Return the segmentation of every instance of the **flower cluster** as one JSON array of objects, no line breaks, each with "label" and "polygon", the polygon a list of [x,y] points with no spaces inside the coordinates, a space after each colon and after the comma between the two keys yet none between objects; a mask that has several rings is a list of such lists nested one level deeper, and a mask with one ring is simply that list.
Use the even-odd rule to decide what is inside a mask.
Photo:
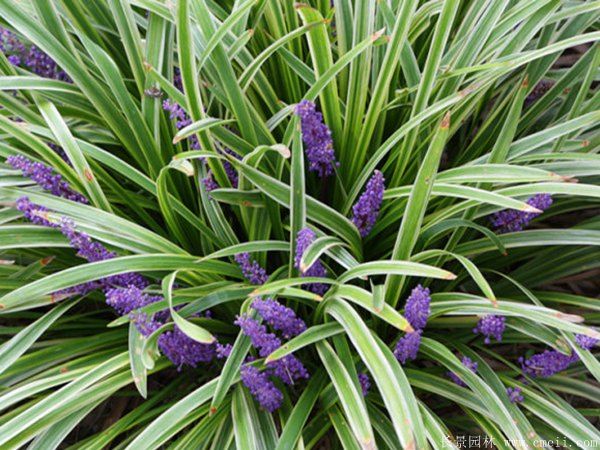
[{"label": "flower cluster", "polygon": [[184,365],[192,367],[196,367],[200,363],[207,363],[213,360],[216,355],[216,343],[206,344],[197,342],[184,333],[177,325],[174,325],[174,329],[161,334],[158,339],[158,346],[161,352],[180,370]]},{"label": "flower cluster", "polygon": [[107,304],[115,309],[119,314],[123,315],[128,314],[141,308],[147,305],[161,300],[163,298],[159,296],[153,296],[143,291],[140,287],[134,285],[130,285],[126,287],[107,288],[105,292]]},{"label": "flower cluster", "polygon": [[61,70],[53,59],[34,45],[32,45],[28,48],[15,34],[8,30],[0,27],[0,51],[6,55],[8,60],[12,65],[24,67],[28,69],[32,72],[42,77],[69,82],[71,81],[67,74]]},{"label": "flower cluster", "polygon": [[576,342],[579,347],[585,350],[590,350],[599,343],[600,343],[600,339],[594,338],[594,337],[581,334],[577,334],[575,337]]},{"label": "flower cluster", "polygon": [[420,347],[422,330],[415,330],[415,331],[407,333],[402,337],[398,341],[394,350],[394,356],[403,364],[410,360],[415,360],[417,356]]},{"label": "flower cluster", "polygon": [[523,401],[524,399],[521,388],[517,387],[511,388],[510,386],[506,391],[510,401],[513,403],[519,403]]},{"label": "flower cluster", "polygon": [[403,364],[410,360],[415,360],[420,347],[422,331],[425,327],[430,314],[430,306],[431,298],[429,289],[418,285],[412,291],[405,304],[404,315],[414,330],[404,335],[397,343],[394,352],[395,357]]},{"label": "flower cluster", "polygon": [[352,209],[353,213],[352,221],[359,231],[362,237],[368,236],[373,227],[379,214],[385,188],[383,174],[377,169],[368,182],[363,193],[355,204]]},{"label": "flower cluster", "polygon": [[[310,228],[304,228],[298,232],[296,243],[296,249],[294,263],[296,268],[301,270],[301,277],[326,277],[327,272],[322,263],[318,260],[309,267],[307,268],[301,266],[302,257],[307,248],[313,243],[316,238],[316,234]],[[303,285],[303,287],[319,295],[323,295],[328,289],[328,285],[321,283],[310,283]]]},{"label": "flower cluster", "polygon": [[[464,366],[472,372],[477,373],[478,363],[473,361],[468,357],[464,356],[461,361]],[[466,385],[462,379],[454,372],[448,372],[447,375],[458,385],[462,387],[466,387]]]},{"label": "flower cluster", "polygon": [[[134,314],[143,306],[162,300],[162,296],[152,296],[142,291],[150,284],[141,274],[133,272],[105,277],[95,281],[83,283],[54,294],[58,296],[82,295],[98,289],[104,290],[107,304],[120,314],[129,314],[136,317],[135,324],[142,335],[147,336],[157,329],[168,319],[168,315],[159,315],[149,318],[142,314]],[[99,242],[93,241],[87,233],[77,230],[73,221],[64,217],[60,221],[50,220],[48,208],[33,203],[26,197],[21,197],[16,202],[16,207],[27,219],[35,224],[58,229],[69,241],[71,247],[77,251],[77,255],[91,262],[105,261],[116,257],[116,253],[109,250]],[[184,365],[195,367],[198,363],[210,361],[216,354],[216,344],[203,344],[195,341],[175,326],[173,330],[164,333],[159,337],[158,344],[161,351],[180,369]],[[73,191],[70,187],[59,175],[54,175],[52,169],[39,163],[33,163],[24,157],[9,157],[9,163],[14,167],[20,169],[42,187],[55,195],[86,204],[88,199]]]},{"label": "flower cluster", "polygon": [[290,308],[282,305],[278,302],[270,298],[265,299],[257,298],[252,304],[252,308],[256,310],[266,323],[276,330],[281,332],[283,339],[289,339],[305,331],[307,326],[304,321],[296,316],[295,312]]},{"label": "flower cluster", "polygon": [[303,100],[295,107],[295,112],[300,118],[303,141],[305,145],[305,152],[309,165],[309,170],[317,172],[320,177],[326,177],[332,174],[335,167],[339,165],[335,160],[335,156],[331,132],[327,125],[323,122],[323,117],[321,113],[317,111],[314,103],[307,100]]},{"label": "flower cluster", "polygon": [[[252,377],[250,381],[255,382],[258,380],[268,380],[264,390],[272,395],[265,397],[253,394],[258,391],[255,383],[248,384],[244,382],[261,406],[270,411],[280,406],[279,400],[281,393],[278,389],[277,393],[270,387],[271,383],[268,379],[269,374],[281,379],[286,384],[290,385],[299,380],[310,377],[308,372],[299,359],[292,355],[288,355],[280,359],[268,363],[267,368],[264,373],[260,378]],[[258,354],[262,357],[266,357],[281,346],[281,341],[275,334],[267,331],[266,327],[247,315],[243,315],[238,317],[234,323],[240,327],[245,335],[249,337],[253,347],[258,350]]]},{"label": "flower cluster", "polygon": [[423,329],[426,325],[428,319],[431,312],[430,305],[431,300],[429,288],[424,288],[420,285],[417,285],[412,291],[405,304],[404,315],[413,328],[418,329]]},{"label": "flower cluster", "polygon": [[[542,213],[534,213],[515,210],[510,209],[499,211],[493,214],[490,219],[493,226],[496,228],[497,232],[502,233],[514,232],[523,230],[534,218],[538,217]],[[547,210],[552,204],[552,197],[548,194],[538,194],[528,199],[527,204],[541,211]]]},{"label": "flower cluster", "polygon": [[251,284],[256,285],[261,285],[265,283],[268,279],[268,275],[265,269],[260,266],[257,261],[251,259],[249,253],[242,253],[235,256],[235,260],[240,267],[244,276]]},{"label": "flower cluster", "polygon": [[472,331],[476,334],[480,333],[485,336],[484,342],[489,345],[493,336],[498,342],[502,342],[502,338],[505,328],[505,317],[497,315],[484,315],[479,321],[477,325]]},{"label": "flower cluster", "polygon": [[269,374],[266,372],[260,372],[260,370],[253,366],[249,365],[243,365],[240,370],[240,375],[242,383],[247,387],[253,396],[263,408],[269,412],[273,412],[280,407],[283,400],[283,394],[269,378]]},{"label": "flower cluster", "polygon": [[[291,354],[277,360],[269,362],[265,371],[261,373],[254,367],[246,365],[242,367],[242,381],[262,407],[269,411],[273,411],[279,407],[283,396],[268,377],[272,375],[280,379],[286,384],[292,384],[298,380],[309,377],[308,372],[299,359]],[[263,299],[259,297],[253,301],[252,307],[271,328],[281,333],[282,338],[289,339],[305,331],[307,326],[304,321],[297,317],[294,311],[271,298]],[[274,333],[270,333],[264,325],[248,315],[242,315],[237,317],[235,324],[239,326],[244,334],[250,338],[252,345],[258,352],[259,356],[266,357],[281,346],[282,342]],[[235,259],[240,265],[245,276],[254,284],[263,284],[267,278],[266,271],[258,265],[257,261],[251,261],[247,253],[237,254]],[[217,353],[228,353],[227,348],[217,349]]]},{"label": "flower cluster", "polygon": [[7,164],[18,170],[20,170],[25,177],[29,178],[37,184],[43,189],[54,195],[73,201],[86,204],[88,200],[81,194],[73,190],[60,174],[56,174],[52,168],[42,163],[33,161],[21,155],[11,155],[6,160]]},{"label": "flower cluster", "polygon": [[568,355],[559,352],[555,350],[545,350],[544,352],[536,354],[527,359],[522,357],[518,359],[523,371],[527,376],[546,378],[567,369],[571,364],[579,359],[575,353]]},{"label": "flower cluster", "polygon": [[371,385],[370,379],[368,375],[365,373],[358,373],[358,378],[361,389],[363,396],[367,396],[369,392]]}]

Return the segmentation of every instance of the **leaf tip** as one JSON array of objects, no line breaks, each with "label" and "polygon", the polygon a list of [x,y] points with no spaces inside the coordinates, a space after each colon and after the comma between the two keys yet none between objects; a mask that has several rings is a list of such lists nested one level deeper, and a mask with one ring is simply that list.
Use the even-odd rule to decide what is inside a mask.
[{"label": "leaf tip", "polygon": [[448,129],[450,125],[450,111],[448,111],[444,116],[441,122],[440,127],[442,129]]},{"label": "leaf tip", "polygon": [[541,214],[543,211],[530,205],[524,205],[521,210],[525,212],[532,213]]},{"label": "leaf tip", "polygon": [[457,277],[458,276],[451,272],[446,272],[444,276],[443,275],[443,279],[448,280],[453,280],[457,278]]},{"label": "leaf tip", "polygon": [[49,256],[47,256],[41,259],[40,264],[44,267],[50,264],[55,258],[54,254]]}]

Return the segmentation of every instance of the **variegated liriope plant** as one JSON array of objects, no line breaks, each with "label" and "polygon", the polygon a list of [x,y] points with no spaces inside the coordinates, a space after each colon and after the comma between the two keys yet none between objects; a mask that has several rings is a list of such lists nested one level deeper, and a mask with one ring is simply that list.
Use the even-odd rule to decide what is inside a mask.
[{"label": "variegated liriope plant", "polygon": [[302,5],[289,0],[0,0],[0,203],[0,448],[45,449],[386,449],[497,448],[593,448],[599,446],[598,413],[600,365],[596,359],[600,302],[597,297],[600,180],[599,1],[585,0],[312,0]]}]

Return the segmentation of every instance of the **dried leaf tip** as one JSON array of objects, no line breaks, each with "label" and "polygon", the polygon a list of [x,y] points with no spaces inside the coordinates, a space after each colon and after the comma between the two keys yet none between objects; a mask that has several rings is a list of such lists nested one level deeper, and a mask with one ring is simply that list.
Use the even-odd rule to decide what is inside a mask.
[{"label": "dried leaf tip", "polygon": [[146,72],[150,72],[153,68],[153,67],[149,62],[145,61],[143,63],[143,67]]},{"label": "dried leaf tip", "polygon": [[384,33],[385,32],[385,28],[383,28],[373,33],[373,34],[371,38],[373,42],[378,40]]},{"label": "dried leaf tip", "polygon": [[528,88],[529,86],[529,82],[528,75],[526,74],[522,82],[520,87],[524,89]]},{"label": "dried leaf tip", "polygon": [[526,205],[522,207],[521,211],[539,214],[541,214],[543,211],[530,205]]},{"label": "dried leaf tip", "polygon": [[48,265],[54,260],[55,256],[48,256],[41,259],[40,263],[42,266],[46,266]]},{"label": "dried leaf tip", "polygon": [[455,274],[450,272],[446,272],[446,273],[443,278],[443,279],[448,280],[453,280],[457,278],[457,274],[456,276]]},{"label": "dried leaf tip", "polygon": [[307,8],[311,8],[310,7],[308,4],[300,2],[297,2],[293,5],[295,9]]},{"label": "dried leaf tip", "polygon": [[448,110],[444,116],[441,122],[440,127],[442,129],[448,129],[450,125],[450,113]]}]

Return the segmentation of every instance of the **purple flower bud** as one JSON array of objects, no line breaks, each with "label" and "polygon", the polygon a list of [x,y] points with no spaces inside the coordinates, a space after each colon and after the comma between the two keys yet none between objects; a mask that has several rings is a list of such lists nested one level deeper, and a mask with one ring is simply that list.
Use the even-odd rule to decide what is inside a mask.
[{"label": "purple flower bud", "polygon": [[484,342],[489,345],[493,336],[498,342],[502,342],[502,336],[505,329],[505,317],[497,315],[484,315],[479,321],[476,327],[472,330],[476,334],[480,333],[485,336]]},{"label": "purple flower bud", "polygon": [[10,63],[15,66],[19,66],[21,64],[21,60],[20,56],[16,55],[11,55],[7,58]]},{"label": "purple flower bud", "polygon": [[[496,212],[490,218],[492,224],[498,233],[504,233],[520,231],[524,229],[534,218],[538,217],[542,213],[533,213],[509,209]],[[548,194],[537,194],[529,199],[526,203],[542,211],[547,210],[552,204],[552,197]]]},{"label": "purple flower bud", "polygon": [[251,284],[256,285],[261,285],[267,282],[268,276],[265,269],[260,266],[257,261],[251,259],[249,253],[236,254],[235,259],[240,267],[244,276]]},{"label": "purple flower bud", "polygon": [[405,334],[397,343],[394,351],[394,355],[399,362],[403,364],[410,360],[415,360],[417,356],[419,349],[421,341],[421,330],[416,330],[416,331]]},{"label": "purple flower bud", "polygon": [[309,170],[317,172],[321,178],[331,175],[335,167],[340,164],[336,162],[331,133],[330,129],[324,124],[322,114],[316,110],[316,105],[312,102],[303,99],[296,107],[295,112],[300,118],[303,141],[305,145],[305,152],[309,165]]},{"label": "purple flower bud", "polygon": [[[302,268],[301,265],[302,256],[306,250],[315,239],[316,235],[310,228],[304,228],[298,232],[296,244],[296,250],[294,262],[296,268],[301,269],[301,277],[326,277],[327,271],[320,261],[316,261],[313,265],[308,268]],[[328,285],[321,283],[311,283],[302,286],[307,289],[319,295],[323,295],[328,289]]]},{"label": "purple flower bud", "polygon": [[306,330],[306,325],[304,321],[297,317],[295,312],[290,308],[284,306],[275,300],[270,298],[264,299],[258,298],[252,303],[252,307],[256,310],[267,324],[268,324],[274,329],[280,331],[284,339],[289,339],[301,333]]},{"label": "purple flower bud", "polygon": [[544,352],[536,354],[525,360],[522,356],[518,361],[521,365],[523,371],[527,376],[546,378],[567,369],[571,364],[579,359],[577,355],[573,352],[573,355],[566,355],[555,350],[545,350]]},{"label": "purple flower bud", "polygon": [[230,355],[231,352],[233,348],[231,344],[227,344],[223,345],[217,342],[216,347],[216,357],[219,359],[227,359]]},{"label": "purple flower bud", "polygon": [[420,284],[412,290],[411,294],[406,301],[404,315],[413,328],[418,330],[424,328],[430,314],[430,301],[431,303],[430,290],[427,288],[423,288]]},{"label": "purple flower bud", "polygon": [[[463,365],[474,373],[477,373],[478,363],[473,361],[469,358],[463,355],[462,362]],[[466,385],[463,381],[458,375],[453,372],[448,372],[447,375],[458,385],[462,387],[466,387]]]},{"label": "purple flower bud", "polygon": [[509,398],[512,403],[519,403],[523,401],[524,399],[521,392],[521,388],[517,387],[513,388],[509,387],[506,391]]},{"label": "purple flower bud", "polygon": [[352,209],[353,213],[352,221],[359,231],[362,237],[368,236],[373,227],[379,214],[385,188],[383,175],[380,171],[376,170],[366,186],[365,190],[353,207]]},{"label": "purple flower bud", "polygon": [[576,342],[581,348],[586,350],[590,350],[599,343],[600,343],[600,339],[595,338],[593,337],[581,334],[577,334],[575,337]]},{"label": "purple flower bud", "polygon": [[361,389],[363,396],[367,396],[369,392],[371,385],[370,379],[368,375],[365,373],[358,373],[358,378]]},{"label": "purple flower bud", "polygon": [[243,365],[240,370],[240,375],[242,383],[247,387],[252,395],[261,406],[261,407],[270,412],[274,411],[280,407],[283,400],[283,395],[281,392],[268,377],[268,374],[264,372],[261,373],[256,367],[249,365]]},{"label": "purple flower bud", "polygon": [[7,158],[6,162],[14,168],[20,170],[24,176],[31,179],[43,189],[54,195],[73,201],[86,204],[88,203],[86,198],[72,189],[67,182],[63,180],[61,174],[55,174],[52,168],[41,163],[32,161],[21,155],[12,155]]}]

